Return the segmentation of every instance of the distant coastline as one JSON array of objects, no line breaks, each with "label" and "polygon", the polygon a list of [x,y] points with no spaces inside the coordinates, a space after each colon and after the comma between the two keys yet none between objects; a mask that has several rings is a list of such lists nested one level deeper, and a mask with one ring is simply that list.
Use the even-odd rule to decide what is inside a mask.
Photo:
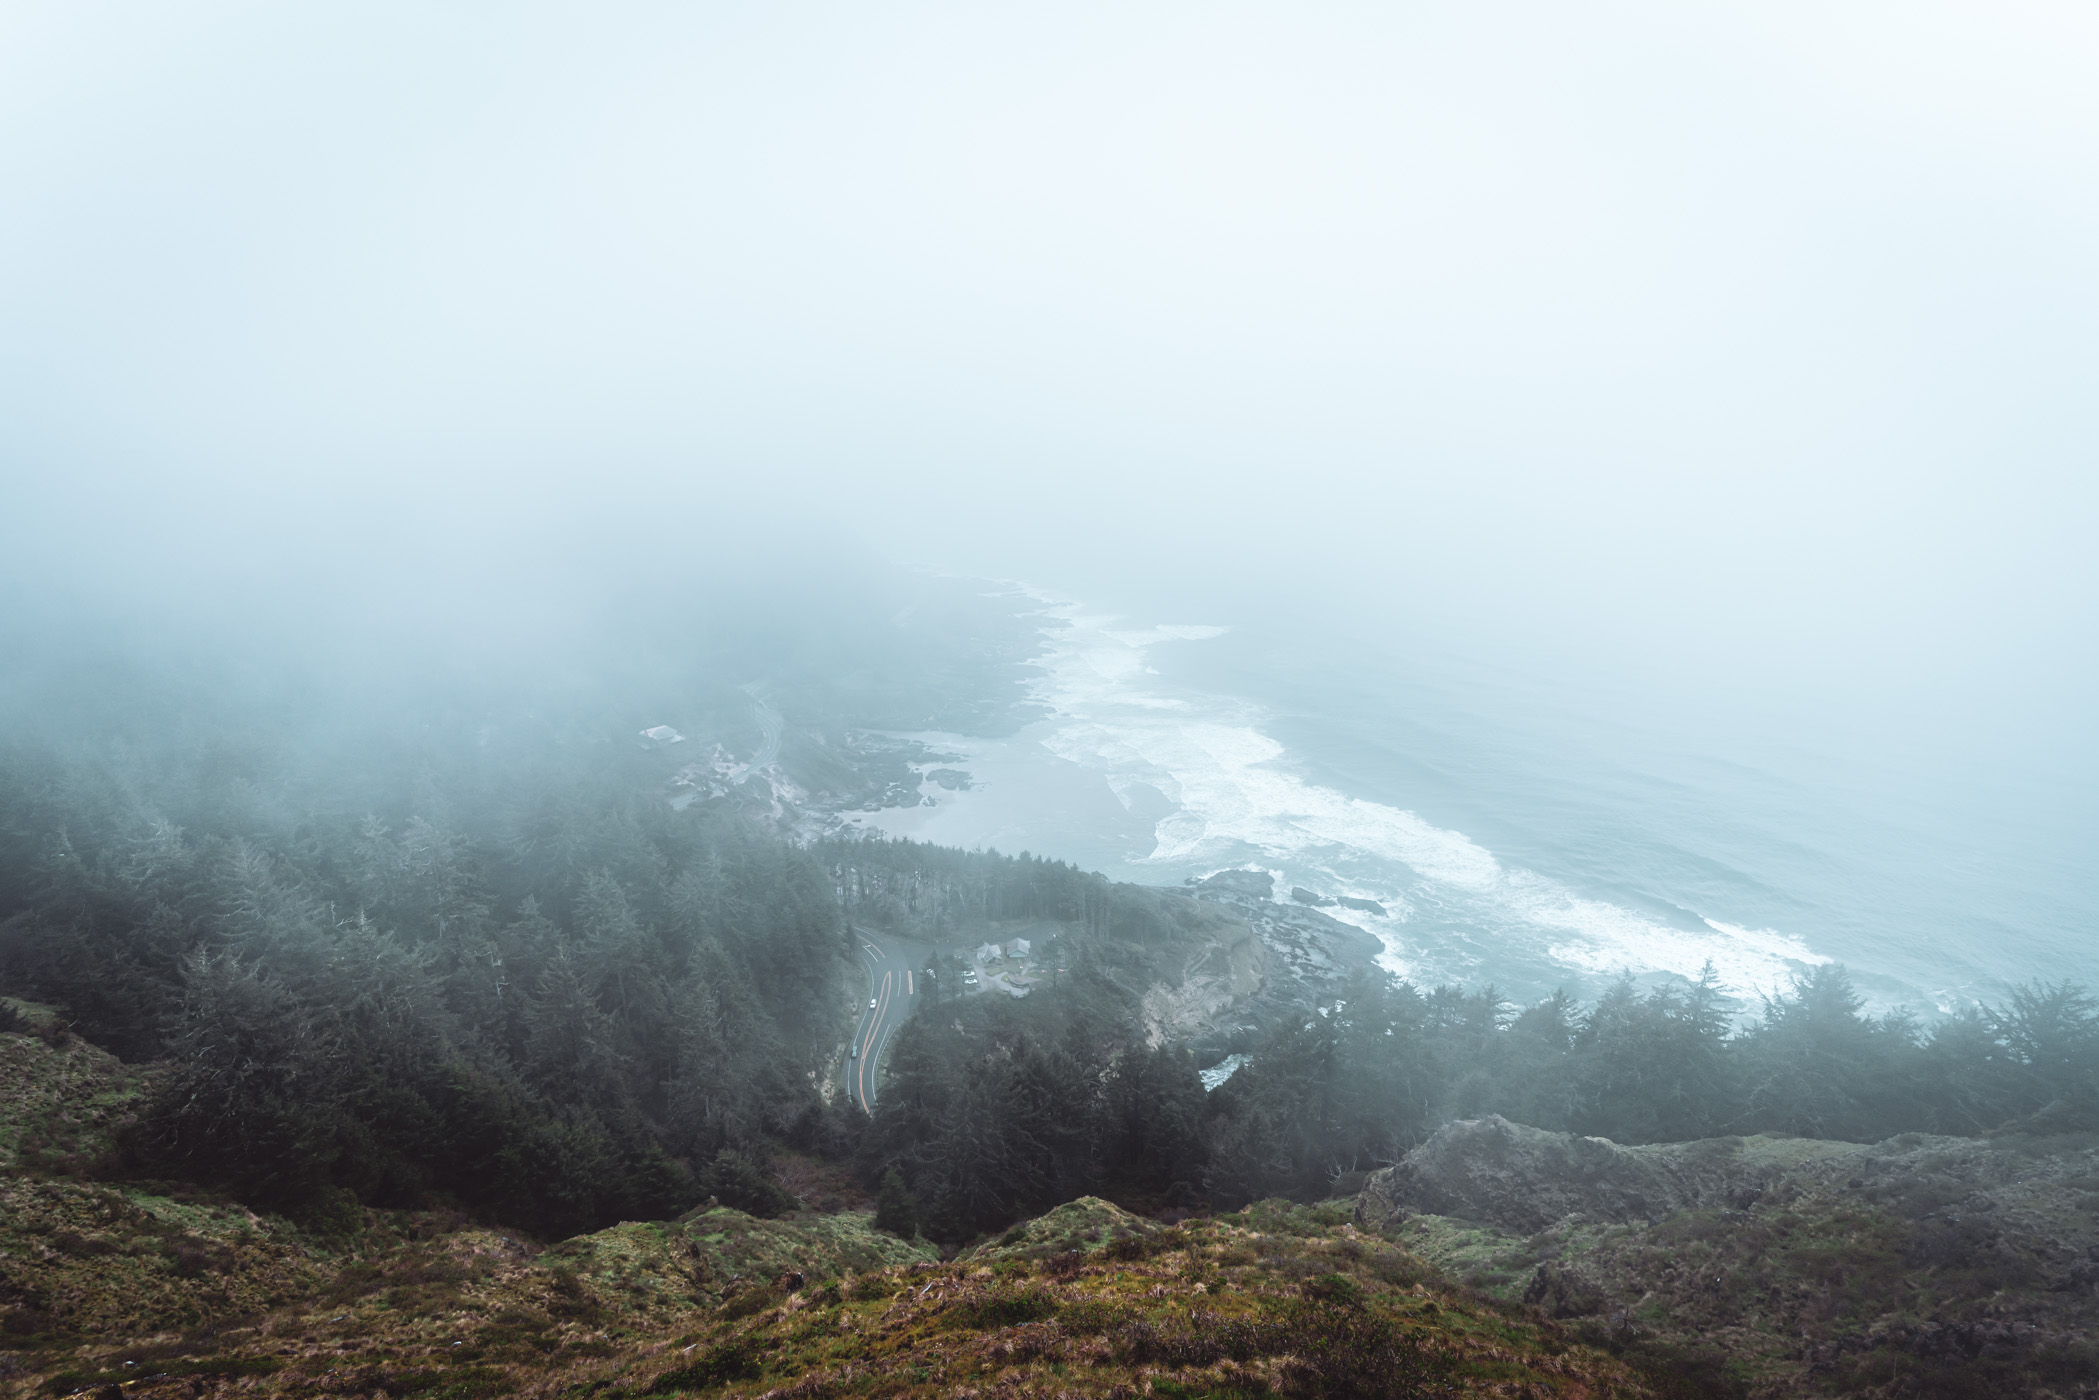
[{"label": "distant coastline", "polygon": [[[1740,1013],[1834,955],[1794,932],[1756,926],[1753,916],[1697,915],[1665,898],[1593,893],[1511,862],[1459,831],[1304,776],[1308,763],[1269,735],[1271,714],[1261,704],[1184,681],[1161,658],[1191,659],[1228,631],[1217,624],[1142,626],[1036,590],[1015,590],[1015,616],[1040,629],[1040,643],[1028,657],[1002,659],[1026,692],[1017,727],[1002,735],[902,730],[892,737],[927,744],[951,757],[921,767],[919,804],[849,815],[854,825],[949,845],[1035,851],[1136,882],[1170,885],[1233,868],[1265,871],[1283,891],[1295,886],[1339,902],[1328,911],[1381,939],[1387,969],[1420,982],[1495,983],[1522,1001],[1562,988],[1589,998],[1628,972],[1645,986],[1693,980],[1710,961]],[[1892,982],[1867,963],[1855,969],[1873,1001],[1936,1010],[1911,983]],[[1299,695],[1317,672],[1295,672]],[[1609,887],[1621,872],[1605,869],[1596,882]]]}]

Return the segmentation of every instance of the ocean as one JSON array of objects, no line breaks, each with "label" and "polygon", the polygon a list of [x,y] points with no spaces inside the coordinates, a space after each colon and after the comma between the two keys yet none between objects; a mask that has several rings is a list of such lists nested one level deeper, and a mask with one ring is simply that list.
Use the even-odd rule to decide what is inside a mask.
[{"label": "ocean", "polygon": [[1380,642],[1301,620],[1161,622],[1040,596],[1045,651],[1028,682],[1044,717],[1005,739],[915,734],[971,776],[967,791],[925,784],[925,805],[863,815],[866,826],[927,841],[1052,856],[1140,884],[1175,884],[1229,867],[1270,871],[1279,893],[1374,903],[1326,908],[1380,938],[1386,968],[1419,984],[1494,985],[1518,1004],[1564,989],[1587,1001],[1627,973],[1646,985],[1698,976],[1708,963],[1744,1017],[1811,965],[1842,962],[1873,1008],[1909,1007],[1927,1020],[2038,977],[2099,981],[2092,911],[2099,906],[2099,821],[2088,789],[2041,765],[2011,770],[1699,710],[1633,686],[1555,683],[1418,643]]}]

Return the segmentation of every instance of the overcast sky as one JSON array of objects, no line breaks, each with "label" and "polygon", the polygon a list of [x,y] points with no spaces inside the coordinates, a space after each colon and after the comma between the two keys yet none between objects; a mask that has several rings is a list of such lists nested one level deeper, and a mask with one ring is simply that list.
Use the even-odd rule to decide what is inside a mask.
[{"label": "overcast sky", "polygon": [[1812,696],[1917,697],[1982,714],[2015,690],[2052,735],[2089,730],[2099,350],[2099,10],[2062,3],[1139,5],[64,3],[0,6],[0,449],[13,569],[164,595],[187,581],[513,551],[779,527],[777,507],[820,512],[900,558],[1006,574],[1223,621],[1261,593],[1521,654]]}]

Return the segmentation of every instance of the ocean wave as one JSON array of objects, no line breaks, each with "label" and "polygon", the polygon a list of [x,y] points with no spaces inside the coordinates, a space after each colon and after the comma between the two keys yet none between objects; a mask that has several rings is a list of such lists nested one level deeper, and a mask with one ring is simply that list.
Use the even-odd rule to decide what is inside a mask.
[{"label": "ocean wave", "polygon": [[1222,697],[1161,694],[1148,654],[1155,645],[1210,640],[1227,629],[1206,625],[1120,626],[1122,619],[1056,603],[1034,695],[1054,716],[1040,741],[1050,754],[1101,774],[1120,797],[1140,783],[1164,795],[1176,808],[1153,824],[1154,849],[1131,857],[1131,863],[1181,874],[1233,865],[1275,867],[1282,889],[1297,881],[1344,889],[1387,906],[1386,916],[1342,908],[1328,911],[1377,935],[1387,947],[1386,966],[1402,972],[1438,963],[1425,922],[1468,928],[1503,946],[1587,975],[1668,972],[1694,978],[1710,962],[1726,990],[1744,997],[1769,989],[1802,966],[1826,961],[1793,936],[1702,919],[1697,927],[1672,925],[1506,863],[1462,833],[1437,826],[1409,810],[1356,797],[1307,780],[1290,768],[1284,747],[1259,727],[1263,717],[1252,705]]}]

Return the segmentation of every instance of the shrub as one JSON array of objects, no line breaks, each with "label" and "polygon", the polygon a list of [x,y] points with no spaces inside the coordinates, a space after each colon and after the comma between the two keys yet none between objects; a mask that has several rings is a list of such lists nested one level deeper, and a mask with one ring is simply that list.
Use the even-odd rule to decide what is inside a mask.
[{"label": "shrub", "polygon": [[1084,1256],[1079,1250],[1071,1249],[1055,1254],[1042,1261],[1041,1270],[1044,1275],[1054,1279],[1065,1280],[1076,1276],[1083,1266]]},{"label": "shrub", "polygon": [[546,1308],[553,1316],[587,1323],[595,1322],[601,1316],[602,1306],[599,1299],[585,1286],[572,1267],[560,1267],[553,1273],[552,1296]]},{"label": "shrub", "polygon": [[692,1363],[660,1375],[650,1388],[650,1393],[661,1394],[687,1390],[703,1390],[756,1375],[759,1369],[759,1357],[747,1339],[736,1338],[711,1348]]},{"label": "shrub", "polygon": [[1299,1287],[1306,1298],[1326,1303],[1331,1306],[1358,1307],[1362,1302],[1362,1290],[1355,1280],[1339,1273],[1327,1273],[1305,1280]]},{"label": "shrub", "polygon": [[1134,1261],[1143,1259],[1148,1251],[1145,1238],[1135,1235],[1125,1235],[1112,1240],[1102,1251],[1107,1258],[1120,1261]]},{"label": "shrub", "polygon": [[1111,1302],[1095,1298],[1087,1298],[1061,1308],[1058,1317],[1059,1326],[1072,1335],[1094,1335],[1111,1332],[1128,1320],[1129,1314],[1126,1309]]},{"label": "shrub", "polygon": [[856,1301],[879,1301],[894,1297],[899,1286],[896,1280],[883,1273],[865,1273],[854,1278],[846,1289],[847,1296]]},{"label": "shrub", "polygon": [[958,1310],[957,1317],[969,1325],[983,1330],[1042,1320],[1055,1315],[1060,1310],[1056,1299],[1046,1292],[1032,1287],[1014,1290],[1000,1289]]},{"label": "shrub", "polygon": [[768,1177],[757,1162],[734,1149],[723,1148],[701,1175],[701,1187],[724,1204],[760,1218],[776,1217],[795,1207],[795,1199]]},{"label": "shrub", "polygon": [[1288,1395],[1361,1397],[1365,1400],[1403,1400],[1438,1392],[1446,1378],[1447,1365],[1425,1355],[1387,1320],[1360,1307],[1336,1307],[1321,1301],[1300,1298],[1269,1319],[1251,1320],[1197,1312],[1186,1324],[1159,1326],[1142,1320],[1126,1322],[1111,1333],[1111,1344],[1126,1363],[1198,1369],[1229,1359],[1243,1364],[1257,1357],[1287,1357],[1280,1388]]},{"label": "shrub", "polygon": [[725,1300],[718,1309],[719,1316],[729,1319],[739,1319],[748,1317],[777,1305],[785,1300],[785,1291],[776,1285],[763,1285],[740,1290]]},{"label": "shrub", "polygon": [[86,1237],[73,1230],[60,1230],[50,1237],[52,1245],[61,1252],[78,1257],[87,1257],[110,1254],[116,1251],[118,1247],[105,1239]]}]

